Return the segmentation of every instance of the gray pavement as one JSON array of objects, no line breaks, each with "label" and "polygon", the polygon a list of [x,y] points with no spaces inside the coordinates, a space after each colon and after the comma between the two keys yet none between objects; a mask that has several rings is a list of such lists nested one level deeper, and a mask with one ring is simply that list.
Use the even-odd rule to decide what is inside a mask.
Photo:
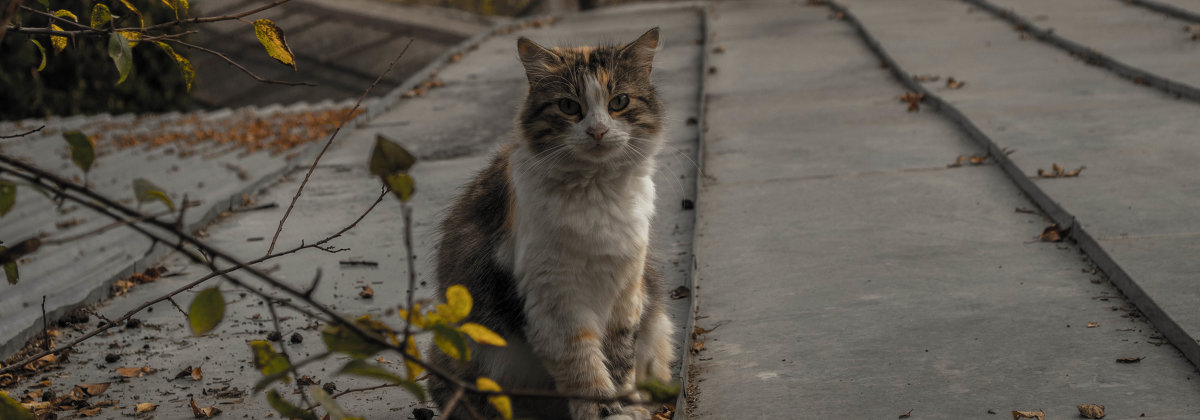
[{"label": "gray pavement", "polygon": [[[927,106],[910,113],[898,98],[905,90],[865,47],[858,33],[824,8],[795,2],[758,1],[650,4],[571,15],[553,25],[485,35],[459,60],[436,70],[446,86],[392,104],[396,91],[367,112],[373,118],[343,135],[318,168],[279,243],[284,248],[323,237],[353,219],[379,192],[364,163],[377,133],[405,144],[419,155],[414,203],[419,297],[430,297],[433,227],[455,193],[507,134],[524,82],[513,48],[518,35],[551,44],[630,39],[651,26],[662,26],[664,48],[657,56],[655,77],[669,106],[669,148],[660,155],[659,212],[653,229],[672,285],[692,286],[694,298],[670,302],[680,337],[695,336],[679,367],[688,391],[676,418],[895,418],[958,419],[1007,417],[1010,410],[1044,410],[1049,418],[1075,418],[1077,403],[1104,404],[1111,419],[1200,417],[1200,373],[1119,291],[1076,244],[1037,241],[1049,220],[995,163],[947,168],[959,156],[987,153],[942,112]],[[1070,213],[1190,340],[1200,336],[1195,275],[1197,190],[1195,105],[1131,82],[1015,32],[1009,24],[955,0],[889,2],[850,0],[847,5],[906,72],[941,76],[925,86],[951,103],[999,145],[1015,150],[1010,159],[1029,177],[1053,164],[1088,167],[1076,178],[1035,180],[1037,186]],[[138,316],[148,324],[85,344],[71,361],[82,368],[51,373],[54,388],[112,379],[114,366],[150,366],[160,373],[113,386],[105,396],[123,402],[101,416],[123,417],[134,402],[158,402],[160,418],[187,417],[187,397],[223,408],[228,416],[262,417],[270,412],[262,396],[219,398],[213,391],[232,386],[245,391],[255,380],[245,342],[264,337],[270,326],[261,302],[222,284],[230,297],[229,320],[212,337],[190,338],[183,317],[167,303]],[[405,298],[398,204],[389,198],[355,230],[333,243],[350,250],[334,254],[311,251],[262,264],[296,285],[306,285],[319,267],[325,279],[315,296],[347,313],[383,315]],[[1006,0],[999,3],[1120,60],[1186,83],[1186,46],[1163,38],[1148,11],[1113,1],[1073,14],[1084,2],[1040,3]],[[233,214],[207,229],[210,242],[239,256],[260,256],[279,218],[283,209]],[[405,418],[417,402],[398,391],[347,394],[341,403],[367,418]],[[138,287],[99,310],[113,316],[204,273],[174,255],[165,264],[180,275]],[[301,334],[305,341],[288,347],[297,358],[323,350],[313,326],[285,310],[284,332]],[[299,181],[295,172],[254,197],[257,202],[288,202]],[[371,383],[332,376],[337,360],[303,372],[346,389]],[[203,381],[167,380],[188,365],[204,365]],[[341,265],[341,261],[377,261],[377,269]],[[362,284],[376,290],[373,300],[357,297]],[[960,90],[944,86],[947,76],[967,82]],[[108,351],[123,355],[117,364],[101,362]],[[694,212],[680,208],[684,198],[697,201]],[[1178,22],[1157,18],[1182,37]],[[1133,364],[1115,363],[1126,356],[1144,358]],[[1088,20],[1119,23],[1088,28]]]}]

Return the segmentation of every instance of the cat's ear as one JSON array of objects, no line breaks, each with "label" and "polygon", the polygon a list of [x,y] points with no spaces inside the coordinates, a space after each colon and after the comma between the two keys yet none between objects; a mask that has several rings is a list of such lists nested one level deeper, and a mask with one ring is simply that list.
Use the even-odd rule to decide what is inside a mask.
[{"label": "cat's ear", "polygon": [[536,74],[541,74],[547,72],[562,61],[558,55],[527,38],[522,37],[517,40],[517,47],[519,56],[528,76],[532,77]]},{"label": "cat's ear", "polygon": [[649,30],[634,41],[621,48],[619,55],[623,58],[630,60],[636,65],[640,67],[644,67],[648,70],[650,69],[654,55],[660,45],[659,40],[659,28],[656,27]]}]

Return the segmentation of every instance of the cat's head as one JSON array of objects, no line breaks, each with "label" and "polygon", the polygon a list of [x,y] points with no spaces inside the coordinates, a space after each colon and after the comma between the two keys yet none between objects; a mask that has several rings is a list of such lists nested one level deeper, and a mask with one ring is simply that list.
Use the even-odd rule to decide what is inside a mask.
[{"label": "cat's head", "polygon": [[663,123],[662,105],[650,78],[654,54],[659,44],[659,30],[655,27],[629,44],[588,47],[565,47],[545,48],[524,37],[517,41],[518,52],[529,82],[529,89],[520,119],[522,137],[534,154],[563,154],[573,157],[575,161],[596,163],[645,161],[657,151]]}]

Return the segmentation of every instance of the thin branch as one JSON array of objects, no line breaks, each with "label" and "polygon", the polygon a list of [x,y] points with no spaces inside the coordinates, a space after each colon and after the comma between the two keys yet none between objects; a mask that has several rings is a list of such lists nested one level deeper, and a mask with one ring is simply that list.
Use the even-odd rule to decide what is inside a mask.
[{"label": "thin branch", "polygon": [[399,384],[391,383],[386,383],[384,384],[367,387],[350,389],[336,394],[331,396],[331,397],[335,399],[350,393],[369,391],[378,389],[401,386]]},{"label": "thin branch", "polygon": [[280,348],[280,352],[288,363],[288,367],[295,380],[297,391],[300,395],[305,406],[313,406],[309,399],[307,390],[300,382],[301,376],[297,367],[292,364],[292,359],[289,354],[285,340],[282,339],[283,335],[281,330],[279,318],[275,306],[275,302],[268,300],[267,305],[269,311],[272,319],[274,330],[281,339],[279,344]]},{"label": "thin branch", "polygon": [[403,343],[406,350],[411,339],[412,341],[411,325],[417,312],[414,308],[413,304],[416,284],[416,280],[413,254],[412,249],[412,237],[411,224],[412,208],[402,202],[402,210],[404,247],[406,252],[406,257],[408,273],[408,287],[406,305],[407,317],[404,328]]},{"label": "thin branch", "polygon": [[188,315],[187,312],[183,309],[181,307],[173,298],[174,297],[168,297],[166,300],[182,314],[183,314],[186,319]]},{"label": "thin branch", "polygon": [[364,100],[373,89],[392,69],[396,63],[400,60],[411,45],[414,40],[410,39],[401,52],[391,61],[387,67],[367,89],[360,96],[353,108],[347,111],[318,154],[311,165],[296,192],[284,214],[280,220],[276,231],[269,245],[267,255],[272,252],[283,229],[285,223],[308,182],[318,163],[331,145],[342,127],[346,124],[359,108]]},{"label": "thin branch", "polygon": [[200,46],[176,39],[170,38],[164,38],[164,41],[175,43],[184,46],[214,55],[224,60],[242,71],[256,80],[263,83],[284,85],[291,86],[316,86],[318,85],[306,82],[292,82],[264,79],[222,53]]},{"label": "thin branch", "polygon": [[[52,18],[81,28],[80,30],[66,31],[52,31],[47,28],[28,28],[16,26],[9,26],[4,22],[5,28],[19,33],[32,34],[46,34],[62,36],[97,36],[106,35],[112,31],[136,32],[145,34],[155,30],[186,24],[193,24],[233,20],[240,20],[244,17],[278,6],[291,0],[277,0],[271,3],[253,9],[230,15],[180,19],[144,27],[133,27],[117,28],[112,30],[106,29],[97,29],[34,9],[26,7],[20,7],[27,11],[47,16]],[[14,2],[17,6],[21,2]],[[0,32],[0,39],[2,39],[2,32]]]},{"label": "thin branch", "polygon": [[83,24],[49,13],[41,11],[25,6],[19,6],[22,10],[50,18],[52,20],[76,27],[86,30],[93,30],[95,29]]},{"label": "thin branch", "polygon": [[[113,222],[94,230],[62,238],[50,238],[41,240],[41,246],[54,245],[60,245],[98,235],[115,228],[128,225],[139,222],[145,219],[127,219]],[[146,219],[154,218],[156,218],[174,213],[173,211],[167,211],[145,216]],[[186,201],[181,207],[186,209],[187,205]]]},{"label": "thin branch", "polygon": [[460,385],[444,407],[442,407],[442,412],[446,418],[453,414],[453,411],[459,401],[463,397],[464,391],[464,387]]},{"label": "thin branch", "polygon": [[23,133],[11,135],[0,135],[0,139],[8,139],[22,137],[27,136],[34,133],[39,131],[45,128],[45,124],[37,128]]}]

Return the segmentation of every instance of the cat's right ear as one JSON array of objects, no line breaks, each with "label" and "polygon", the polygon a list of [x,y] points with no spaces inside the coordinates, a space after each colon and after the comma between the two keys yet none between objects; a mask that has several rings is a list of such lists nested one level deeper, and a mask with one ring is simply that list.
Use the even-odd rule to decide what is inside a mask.
[{"label": "cat's right ear", "polygon": [[549,73],[551,69],[562,61],[558,55],[527,38],[522,37],[517,40],[517,46],[519,57],[531,81],[536,75]]}]

